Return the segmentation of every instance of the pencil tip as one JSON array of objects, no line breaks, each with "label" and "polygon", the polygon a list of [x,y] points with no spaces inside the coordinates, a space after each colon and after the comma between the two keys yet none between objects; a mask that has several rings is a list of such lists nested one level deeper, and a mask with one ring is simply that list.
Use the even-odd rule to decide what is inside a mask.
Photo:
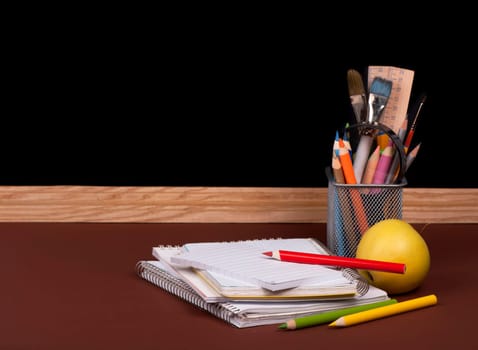
[{"label": "pencil tip", "polygon": [[273,256],[273,252],[271,251],[267,251],[269,252],[265,252],[261,253],[267,256],[272,257]]},{"label": "pencil tip", "polygon": [[287,328],[287,324],[285,323],[283,323],[279,325],[278,328],[281,329],[286,329]]}]

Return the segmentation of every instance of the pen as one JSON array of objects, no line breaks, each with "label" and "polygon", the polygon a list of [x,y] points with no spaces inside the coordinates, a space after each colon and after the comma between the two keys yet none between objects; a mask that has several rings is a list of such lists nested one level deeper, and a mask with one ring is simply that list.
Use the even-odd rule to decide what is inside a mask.
[{"label": "pen", "polygon": [[318,325],[333,321],[341,317],[346,315],[363,311],[392,304],[397,303],[397,299],[388,299],[390,300],[381,301],[347,308],[320,313],[288,320],[288,321],[279,325],[278,329],[284,329],[291,330],[304,328]]},{"label": "pen", "polygon": [[412,299],[394,304],[384,306],[360,312],[343,316],[339,318],[330,324],[328,325],[331,327],[344,327],[366,322],[381,318],[398,314],[437,304],[437,299],[436,295],[432,294],[426,296]]},{"label": "pen", "polygon": [[331,265],[336,266],[370,270],[398,273],[404,274],[407,266],[402,263],[390,262],[366,259],[320,254],[302,252],[282,250],[263,252],[264,255],[283,261],[310,264]]}]

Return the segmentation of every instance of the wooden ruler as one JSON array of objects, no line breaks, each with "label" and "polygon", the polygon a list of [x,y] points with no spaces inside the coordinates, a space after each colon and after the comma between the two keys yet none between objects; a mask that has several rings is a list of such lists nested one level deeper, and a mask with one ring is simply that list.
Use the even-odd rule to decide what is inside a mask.
[{"label": "wooden ruler", "polygon": [[414,75],[414,71],[397,67],[389,66],[368,66],[368,84],[369,90],[374,77],[380,77],[392,81],[392,87],[391,94],[379,120],[379,122],[387,126],[397,133],[403,122],[407,118],[407,114]]}]

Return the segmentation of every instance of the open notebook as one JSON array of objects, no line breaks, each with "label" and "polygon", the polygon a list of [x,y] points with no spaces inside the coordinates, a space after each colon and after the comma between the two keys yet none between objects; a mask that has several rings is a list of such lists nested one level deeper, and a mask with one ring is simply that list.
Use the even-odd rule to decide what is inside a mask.
[{"label": "open notebook", "polygon": [[[328,250],[317,240],[313,238],[287,238],[275,239],[261,239],[245,241],[223,242],[210,242],[188,243],[182,246],[180,252],[170,257],[170,262],[178,266],[189,267],[201,270],[214,282],[222,287],[227,288],[226,278],[242,281],[241,287],[254,285],[273,292],[281,291],[313,284],[315,288],[321,287],[324,291],[328,288],[351,286],[351,280],[343,275],[343,270],[321,265],[302,264],[273,260],[261,254],[266,251],[283,250],[297,251],[322,254],[329,254]],[[221,283],[217,280],[220,275],[224,276]]]}]

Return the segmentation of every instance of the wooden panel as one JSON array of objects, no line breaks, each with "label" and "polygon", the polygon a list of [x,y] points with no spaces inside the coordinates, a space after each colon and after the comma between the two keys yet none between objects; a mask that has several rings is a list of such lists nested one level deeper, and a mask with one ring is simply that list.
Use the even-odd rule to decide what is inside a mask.
[{"label": "wooden panel", "polygon": [[403,202],[403,215],[404,219],[410,222],[445,223],[474,223],[478,222],[478,189],[474,188],[462,189],[450,189],[410,188],[405,188]]},{"label": "wooden panel", "polygon": [[[106,187],[84,186],[2,186],[0,190],[0,222],[151,222],[206,223],[223,222],[252,223],[314,223],[327,222],[327,188],[214,187]],[[478,222],[478,189],[404,188],[403,204],[403,218],[411,223],[432,223]]]}]

